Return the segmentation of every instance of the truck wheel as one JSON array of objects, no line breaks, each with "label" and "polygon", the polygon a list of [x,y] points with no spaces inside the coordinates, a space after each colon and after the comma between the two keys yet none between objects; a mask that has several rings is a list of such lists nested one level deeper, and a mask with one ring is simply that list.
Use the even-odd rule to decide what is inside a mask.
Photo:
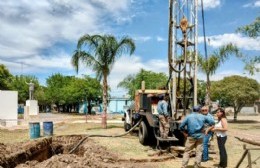
[{"label": "truck wheel", "polygon": [[130,130],[131,129],[131,125],[129,124],[125,121],[124,122],[124,129],[126,132]]},{"label": "truck wheel", "polygon": [[139,136],[139,142],[143,145],[147,145],[148,143],[148,131],[146,123],[143,121],[142,121],[139,126],[139,134],[138,132]]}]

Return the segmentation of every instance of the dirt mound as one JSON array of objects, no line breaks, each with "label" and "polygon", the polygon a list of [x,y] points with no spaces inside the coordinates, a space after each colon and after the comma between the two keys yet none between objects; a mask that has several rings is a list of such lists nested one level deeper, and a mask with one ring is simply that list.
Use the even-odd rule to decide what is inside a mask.
[{"label": "dirt mound", "polygon": [[71,149],[84,137],[76,134],[71,136],[60,136],[51,138],[41,139],[34,141],[30,141],[26,143],[22,143],[14,145],[10,145],[0,144],[0,166],[6,167],[31,168],[33,167],[38,168],[47,167],[52,168],[77,167],[81,168],[85,167],[98,168],[102,167],[115,168],[123,167],[127,168],[134,167],[156,167],[151,163],[145,163],[147,162],[138,163],[133,160],[129,160],[121,159],[117,154],[109,152],[105,147],[99,145],[92,139],[86,139],[82,145],[72,154],[68,154]]}]

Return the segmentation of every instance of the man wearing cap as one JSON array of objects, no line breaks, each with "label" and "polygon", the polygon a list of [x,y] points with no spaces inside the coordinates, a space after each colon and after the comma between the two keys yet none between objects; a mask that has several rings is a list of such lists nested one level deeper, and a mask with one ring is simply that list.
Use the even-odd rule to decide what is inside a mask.
[{"label": "man wearing cap", "polygon": [[208,123],[210,125],[214,125],[214,120],[212,120],[209,118],[199,113],[200,109],[200,106],[194,106],[193,108],[193,112],[187,116],[185,118],[180,125],[180,130],[183,131],[184,136],[187,137],[187,138],[185,146],[184,156],[183,154],[182,168],[186,168],[188,164],[190,155],[189,155],[191,151],[195,148],[196,148],[196,158],[194,167],[197,168],[199,168],[201,163],[201,159],[203,146],[202,145],[204,133],[203,135],[203,127],[205,123]]},{"label": "man wearing cap", "polygon": [[159,95],[159,101],[157,107],[157,112],[158,110],[160,125],[159,123],[160,130],[160,134],[162,138],[166,138],[168,137],[169,129],[169,122],[168,120],[169,116],[168,109],[168,105],[167,100],[168,102],[168,97],[164,95]]}]

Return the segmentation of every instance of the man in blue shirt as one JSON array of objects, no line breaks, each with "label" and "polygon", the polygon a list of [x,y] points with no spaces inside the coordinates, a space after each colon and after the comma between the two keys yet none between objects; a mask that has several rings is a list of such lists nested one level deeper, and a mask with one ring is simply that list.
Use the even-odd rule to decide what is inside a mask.
[{"label": "man in blue shirt", "polygon": [[168,96],[163,95],[159,95],[159,101],[157,107],[157,112],[158,110],[160,124],[159,125],[160,130],[160,134],[162,138],[166,138],[168,137],[169,129],[170,125],[169,127],[169,121],[168,117],[169,119],[168,105],[167,100],[168,102]]},{"label": "man in blue shirt", "polygon": [[203,145],[202,147],[203,137],[204,135],[202,130],[205,123],[207,123],[210,125],[214,125],[214,120],[212,120],[199,113],[200,109],[200,106],[194,106],[193,108],[193,112],[186,117],[182,122],[180,126],[180,130],[183,131],[184,136],[187,137],[187,138],[185,146],[184,156],[183,154],[182,168],[186,168],[188,164],[189,160],[189,155],[191,151],[195,148],[196,148],[196,159],[194,167],[197,168],[201,167],[200,166],[202,154]]}]

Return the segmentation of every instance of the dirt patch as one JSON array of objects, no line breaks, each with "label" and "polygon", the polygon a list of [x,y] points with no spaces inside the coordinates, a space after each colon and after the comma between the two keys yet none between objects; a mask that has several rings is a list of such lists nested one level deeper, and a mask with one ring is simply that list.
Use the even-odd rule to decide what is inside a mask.
[{"label": "dirt patch", "polygon": [[29,168],[33,167],[37,168],[48,167],[53,167],[57,168],[64,167],[110,167],[108,168],[125,167],[127,168],[132,167],[157,167],[152,163],[148,162],[129,159],[121,159],[118,154],[109,152],[105,147],[99,145],[92,139],[87,138],[82,145],[72,154],[68,154],[71,149],[84,137],[80,135],[72,135],[70,136],[57,136],[57,137],[41,139],[24,143],[20,143],[13,145],[0,144],[0,166],[10,168],[14,167],[23,168]]}]

